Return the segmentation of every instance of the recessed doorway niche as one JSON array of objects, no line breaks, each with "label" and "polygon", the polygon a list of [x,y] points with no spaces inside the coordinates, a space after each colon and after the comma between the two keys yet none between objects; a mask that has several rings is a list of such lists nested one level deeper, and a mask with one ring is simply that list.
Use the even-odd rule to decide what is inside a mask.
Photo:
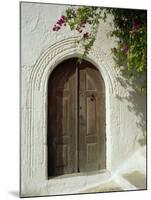
[{"label": "recessed doorway niche", "polygon": [[48,150],[47,154],[48,166],[48,178],[59,175],[102,170],[106,168],[106,135],[105,118],[105,85],[101,75],[97,68],[89,62],[84,60],[79,64],[77,58],[70,58],[59,64],[53,71],[50,76],[48,81],[47,126],[47,140]]}]

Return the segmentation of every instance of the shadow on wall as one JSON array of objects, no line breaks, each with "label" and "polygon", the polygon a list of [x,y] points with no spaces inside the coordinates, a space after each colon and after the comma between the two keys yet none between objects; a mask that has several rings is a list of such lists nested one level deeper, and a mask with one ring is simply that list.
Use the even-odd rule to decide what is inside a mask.
[{"label": "shadow on wall", "polygon": [[121,77],[117,77],[117,80],[120,84],[122,88],[126,91],[126,95],[121,96],[117,95],[116,97],[121,101],[123,102],[126,101],[128,105],[128,109],[130,112],[134,112],[138,119],[136,123],[137,127],[141,129],[142,133],[142,135],[137,137],[139,138],[137,140],[140,146],[142,146],[146,145],[146,111],[147,105],[146,92],[142,92],[138,91],[135,86],[137,85],[136,81],[131,82],[126,76],[119,76]]}]

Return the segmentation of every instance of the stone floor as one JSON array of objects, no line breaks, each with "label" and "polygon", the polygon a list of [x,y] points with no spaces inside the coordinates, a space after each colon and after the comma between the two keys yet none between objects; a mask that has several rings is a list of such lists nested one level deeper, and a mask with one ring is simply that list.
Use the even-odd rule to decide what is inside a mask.
[{"label": "stone floor", "polygon": [[144,145],[136,152],[130,157],[115,171],[111,173],[111,177],[107,180],[101,183],[94,187],[91,187],[81,191],[82,193],[101,192],[105,192],[122,191],[141,190],[145,190],[147,189],[146,172],[146,145]]},{"label": "stone floor", "polygon": [[126,173],[114,176],[107,182],[101,184],[96,187],[95,187],[82,191],[83,193],[100,192],[106,192],[121,191],[138,190],[142,190],[146,189],[146,176],[139,171],[133,171],[130,173]]},{"label": "stone floor", "polygon": [[127,180],[133,185],[137,188],[140,189],[145,189],[146,187],[146,179],[145,175],[138,171],[133,171],[132,173],[128,173],[123,175],[123,177]]},{"label": "stone floor", "polygon": [[107,170],[102,170],[98,172],[85,173],[81,173],[70,175],[64,175],[60,177],[56,177],[47,185],[48,190],[46,191],[51,195],[58,194],[58,185],[59,183],[60,191],[59,195],[60,194],[74,194],[87,193],[108,192],[113,192],[141,190],[145,190],[147,189],[146,178],[146,147],[144,146],[135,153],[124,162],[117,168],[111,171]]},{"label": "stone floor", "polygon": [[98,186],[84,191],[82,191],[86,193],[97,192],[102,192],[117,191],[123,191],[123,189],[114,181],[112,180],[106,183],[98,185],[100,186]]}]

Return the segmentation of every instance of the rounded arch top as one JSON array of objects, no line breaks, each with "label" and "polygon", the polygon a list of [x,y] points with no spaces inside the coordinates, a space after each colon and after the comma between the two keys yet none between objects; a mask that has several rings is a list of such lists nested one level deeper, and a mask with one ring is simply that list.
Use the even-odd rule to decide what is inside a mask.
[{"label": "rounded arch top", "polygon": [[[70,58],[79,58],[83,53],[83,48],[79,46],[79,45],[76,41],[80,38],[78,37],[71,37],[59,41],[48,47],[40,56],[33,67],[33,69],[30,78],[31,88],[39,90],[43,90],[47,83],[49,77],[52,71],[62,62]],[[100,72],[103,79],[105,83],[105,87],[109,89],[110,93],[114,94],[114,93],[118,94],[118,86],[116,78],[116,72],[112,67],[108,61],[108,59],[106,55],[103,51],[99,52],[95,51],[94,47],[90,52],[85,59],[87,61],[94,65]]]}]

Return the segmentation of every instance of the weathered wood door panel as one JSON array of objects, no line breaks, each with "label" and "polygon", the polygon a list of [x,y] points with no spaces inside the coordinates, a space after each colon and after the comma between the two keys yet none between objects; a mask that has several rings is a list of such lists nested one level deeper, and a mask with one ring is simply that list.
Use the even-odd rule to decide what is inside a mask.
[{"label": "weathered wood door panel", "polygon": [[76,160],[75,152],[76,144],[76,111],[75,107],[77,103],[76,80],[76,65],[74,64],[74,60],[68,60],[60,65],[55,69],[50,77],[48,84],[48,142],[48,174],[49,176],[62,174],[71,173],[75,172]]},{"label": "weathered wood door panel", "polygon": [[79,68],[79,165],[80,171],[88,171],[97,170],[105,168],[105,158],[106,154],[105,149],[105,96],[105,92],[104,83],[97,69],[91,64],[87,62],[83,62],[83,63]]},{"label": "weathered wood door panel", "polygon": [[106,156],[105,147],[105,92],[104,83],[97,69],[91,64],[89,62],[83,61],[81,65],[77,65],[77,59],[70,59],[60,64],[53,72],[49,79],[48,84],[48,140],[48,176],[78,172],[91,171],[105,168],[105,154]]}]

